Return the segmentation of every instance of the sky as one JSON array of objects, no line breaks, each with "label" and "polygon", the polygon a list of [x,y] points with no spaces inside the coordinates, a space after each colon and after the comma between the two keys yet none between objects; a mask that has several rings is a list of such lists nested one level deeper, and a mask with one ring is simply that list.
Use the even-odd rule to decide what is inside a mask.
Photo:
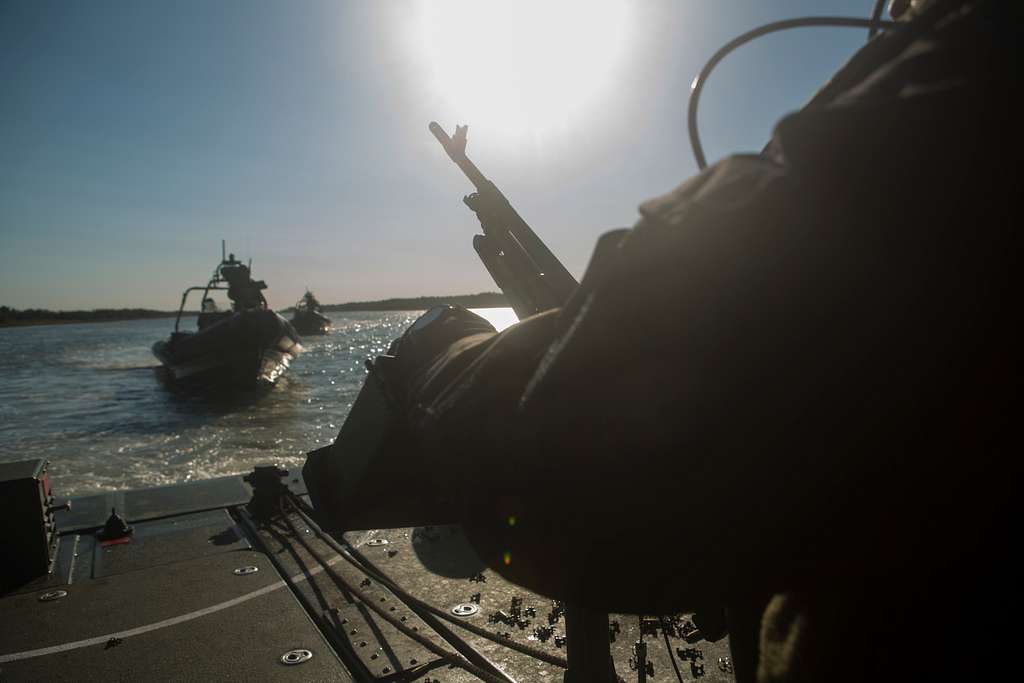
[{"label": "sky", "polygon": [[[253,275],[268,282],[267,298],[273,307],[291,306],[308,286],[325,303],[496,290],[470,244],[479,225],[460,199],[473,189],[426,128],[435,119],[451,133],[456,123],[469,125],[468,154],[578,278],[582,274],[598,235],[636,222],[639,203],[670,190],[696,172],[686,132],[686,104],[692,77],[723,42],[762,23],[811,14],[868,17],[873,0],[552,0],[548,2],[243,0],[68,2],[5,0],[0,3],[0,59],[4,74],[0,98],[0,305],[70,310],[109,307],[176,308],[185,286],[204,284],[219,261],[222,238],[239,258],[253,260]],[[798,108],[867,38],[863,29],[803,29],[769,36],[732,53],[716,70],[702,96],[699,120],[708,161],[761,148],[779,117]]]}]

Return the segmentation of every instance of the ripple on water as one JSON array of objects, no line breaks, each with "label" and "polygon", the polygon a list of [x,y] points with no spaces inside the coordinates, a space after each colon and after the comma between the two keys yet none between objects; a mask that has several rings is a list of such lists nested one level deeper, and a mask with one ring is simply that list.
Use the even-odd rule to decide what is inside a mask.
[{"label": "ripple on water", "polygon": [[[176,395],[163,389],[152,370],[157,365],[148,348],[169,333],[174,321],[166,319],[0,329],[0,462],[38,457],[51,460],[51,478],[59,495],[78,495],[99,490],[162,485],[244,472],[261,463],[278,462],[289,468],[300,468],[308,451],[332,442],[365,379],[364,359],[382,352],[418,315],[410,312],[373,313],[333,314],[334,331],[328,336],[304,340],[306,349],[275,389],[256,399],[214,401]],[[486,313],[500,328],[513,319],[505,309],[492,309]]]}]

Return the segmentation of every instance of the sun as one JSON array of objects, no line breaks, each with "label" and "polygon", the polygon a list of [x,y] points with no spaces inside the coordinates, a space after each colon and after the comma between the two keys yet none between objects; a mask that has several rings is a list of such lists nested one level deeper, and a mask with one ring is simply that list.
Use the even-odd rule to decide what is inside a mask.
[{"label": "sun", "polygon": [[508,140],[528,136],[541,137],[595,113],[603,97],[609,97],[609,87],[620,64],[628,31],[630,8],[626,0],[560,0],[552,1],[518,0],[514,2],[475,0],[421,1],[417,6],[418,33],[430,88],[463,123],[471,124],[476,130],[497,131]]}]

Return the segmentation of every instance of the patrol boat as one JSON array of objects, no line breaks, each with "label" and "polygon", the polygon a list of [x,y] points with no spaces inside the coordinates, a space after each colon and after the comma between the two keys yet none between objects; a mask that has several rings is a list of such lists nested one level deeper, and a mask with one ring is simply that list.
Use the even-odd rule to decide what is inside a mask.
[{"label": "patrol boat", "polygon": [[[230,388],[241,389],[272,387],[287,369],[291,360],[303,350],[300,337],[290,323],[268,307],[263,291],[266,287],[265,281],[252,279],[250,267],[235,259],[234,253],[224,257],[222,244],[222,258],[206,286],[188,287],[183,293],[173,331],[168,340],[155,342],[151,350],[164,366],[164,376],[172,385],[188,389]],[[202,291],[202,303],[195,331],[181,331],[181,320],[190,292]],[[210,296],[210,292],[224,289],[232,303],[232,310],[220,311]]]},{"label": "patrol boat", "polygon": [[329,333],[331,328],[331,320],[321,312],[321,305],[313,293],[307,289],[304,295],[294,306],[294,311],[290,323],[300,335],[321,335]]}]

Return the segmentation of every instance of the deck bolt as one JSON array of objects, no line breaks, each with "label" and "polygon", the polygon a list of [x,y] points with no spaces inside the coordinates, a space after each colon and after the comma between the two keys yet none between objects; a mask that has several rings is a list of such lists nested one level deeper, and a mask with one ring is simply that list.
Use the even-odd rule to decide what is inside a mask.
[{"label": "deck bolt", "polygon": [[313,657],[313,653],[309,650],[305,649],[296,649],[284,653],[280,658],[281,662],[286,665],[295,665],[303,663],[309,660]]},{"label": "deck bolt", "polygon": [[455,606],[451,609],[451,613],[456,616],[463,617],[468,617],[476,614],[479,610],[479,606],[474,603],[462,603]]},{"label": "deck bolt", "polygon": [[61,599],[67,596],[68,592],[66,590],[59,589],[55,590],[49,591],[38,596],[38,600],[42,602],[47,602]]}]

